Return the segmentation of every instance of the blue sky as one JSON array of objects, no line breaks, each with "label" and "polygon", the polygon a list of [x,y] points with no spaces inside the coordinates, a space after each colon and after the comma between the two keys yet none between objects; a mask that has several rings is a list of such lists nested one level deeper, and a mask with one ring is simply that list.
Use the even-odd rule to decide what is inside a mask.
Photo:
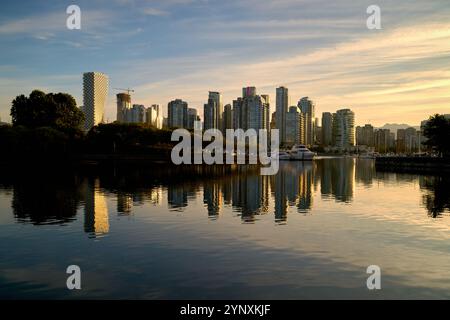
[{"label": "blue sky", "polygon": [[[17,95],[37,88],[47,91],[70,92],[82,104],[82,72],[99,71],[109,74],[111,87],[105,118],[115,121],[115,88],[134,88],[133,102],[145,104],[159,103],[166,107],[167,102],[175,98],[182,98],[201,112],[209,91],[222,91],[227,104],[240,95],[242,86],[257,86],[259,94],[270,94],[274,112],[275,88],[285,84],[290,90],[292,104],[305,95],[316,101],[318,113],[348,107],[355,110],[358,124],[370,122],[377,126],[389,122],[417,124],[433,113],[450,113],[450,7],[447,0],[394,1],[382,0],[274,0],[221,0],[137,0],[43,1],[37,0],[11,1],[3,1],[0,16],[0,117],[9,121],[10,101]],[[66,25],[66,7],[71,4],[79,5],[82,13],[82,30],[67,30]],[[367,30],[367,6],[377,4],[382,10],[382,30]]]}]

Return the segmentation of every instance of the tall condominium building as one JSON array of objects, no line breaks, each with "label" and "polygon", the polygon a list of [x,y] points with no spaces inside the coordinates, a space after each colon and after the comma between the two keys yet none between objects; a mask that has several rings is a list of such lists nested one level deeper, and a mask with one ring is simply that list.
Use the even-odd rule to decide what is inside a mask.
[{"label": "tall condominium building", "polygon": [[393,133],[391,133],[389,129],[377,129],[379,130],[375,130],[374,134],[375,150],[380,153],[386,153],[388,152],[392,149],[393,145],[393,141],[391,140],[395,139],[393,135]]},{"label": "tall condominium building", "polygon": [[223,121],[223,129],[225,130],[234,128],[233,123],[233,113],[232,106],[229,104],[228,104],[224,106]]},{"label": "tall condominium building", "polygon": [[244,98],[256,96],[256,87],[244,87],[242,90],[242,97]]},{"label": "tall condominium building", "polygon": [[122,123],[127,122],[127,114],[131,108],[131,95],[124,93],[120,93],[116,95],[117,99],[117,122]]},{"label": "tall condominium building", "polygon": [[321,135],[321,127],[319,121],[320,120],[316,117],[314,120],[314,144],[319,145],[321,145],[322,136]]},{"label": "tall condominium building", "polygon": [[374,147],[374,128],[371,124],[367,124],[363,127],[359,127],[361,126],[356,127],[356,144],[360,146]]},{"label": "tall condominium building", "polygon": [[144,105],[134,104],[132,108],[127,113],[127,123],[144,123],[145,121],[145,119],[146,109]]},{"label": "tall condominium building", "polygon": [[235,100],[233,100],[233,129],[236,129],[244,127],[243,126],[243,98],[240,97]]},{"label": "tall condominium building", "polygon": [[163,125],[163,121],[161,105],[157,104],[153,104],[153,105],[147,108],[146,111],[146,123],[151,126],[152,126],[158,129],[162,129]]},{"label": "tall condominium building", "polygon": [[292,146],[295,144],[299,144],[303,143],[301,135],[302,123],[302,119],[303,115],[297,106],[291,106],[285,116],[285,138],[284,145],[288,146]]},{"label": "tall condominium building", "polygon": [[397,132],[396,150],[398,153],[402,153],[405,152],[406,148],[405,144],[406,138],[406,134],[405,129],[398,129]]},{"label": "tall condominium building", "polygon": [[247,87],[243,89],[243,97],[233,101],[233,123],[234,129],[242,129],[244,130],[253,129],[257,130],[262,129],[270,130],[270,100],[268,95],[256,95],[256,87]]},{"label": "tall condominium building", "polygon": [[402,129],[398,129],[397,132],[397,139],[396,148],[397,152],[402,153],[413,153],[419,151],[421,142],[420,135],[415,128],[411,127],[410,128]]},{"label": "tall condominium building", "polygon": [[319,122],[319,118],[315,118],[315,122],[314,126],[315,130],[314,131],[315,135],[314,140],[316,145],[322,145],[322,128]]},{"label": "tall condominium building", "polygon": [[314,139],[315,135],[314,131],[315,113],[315,104],[308,97],[304,97],[299,100],[298,105],[300,109],[304,116],[305,126],[305,143],[310,146],[314,144],[315,143]]},{"label": "tall condominium building", "polygon": [[343,109],[337,111],[333,116],[333,137],[334,145],[340,149],[347,149],[351,147],[355,146],[356,141],[355,136],[355,129],[354,125],[355,121],[355,117],[354,113],[349,109]]},{"label": "tall condominium building", "polygon": [[102,73],[96,72],[88,72],[83,74],[83,104],[84,102],[83,111],[85,114],[85,130],[88,131],[93,127],[104,121],[104,112],[108,94],[108,90],[109,82],[108,76]]},{"label": "tall condominium building", "polygon": [[333,130],[333,115],[329,112],[325,112],[323,113],[322,114],[322,142],[321,140],[322,145],[326,146],[330,146],[332,144]]},{"label": "tall condominium building", "polygon": [[263,110],[262,111],[262,120],[261,118],[262,125],[262,129],[266,129],[269,133],[270,129],[270,99],[269,95],[261,95],[261,101],[262,105],[261,106]]},{"label": "tall condominium building", "polygon": [[217,129],[222,130],[223,124],[223,106],[222,95],[218,92],[209,92],[208,99],[208,103],[204,105],[204,130],[213,129]]},{"label": "tall condominium building", "polygon": [[276,116],[275,125],[278,130],[279,128],[280,144],[282,145],[286,143],[286,113],[288,112],[289,100],[289,95],[288,88],[282,87],[276,88]]},{"label": "tall condominium building", "polygon": [[200,121],[200,116],[199,118],[197,109],[193,108],[188,108],[188,120],[187,129],[193,130],[197,128],[195,128],[195,123],[196,121]]},{"label": "tall condominium building", "polygon": [[218,92],[209,92],[208,103],[204,105],[204,130],[213,129],[217,129],[221,130],[223,123],[222,117],[223,113],[223,108],[222,95]]},{"label": "tall condominium building", "polygon": [[270,126],[270,130],[275,129],[276,129],[276,112],[273,112],[271,116]]},{"label": "tall condominium building", "polygon": [[188,122],[188,103],[180,99],[177,99],[170,102],[169,101],[168,108],[168,127],[173,128],[187,128]]}]

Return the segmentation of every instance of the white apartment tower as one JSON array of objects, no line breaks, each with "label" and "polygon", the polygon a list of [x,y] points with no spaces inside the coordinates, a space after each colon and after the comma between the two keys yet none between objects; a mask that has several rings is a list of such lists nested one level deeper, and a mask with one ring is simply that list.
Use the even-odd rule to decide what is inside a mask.
[{"label": "white apartment tower", "polygon": [[108,90],[109,82],[108,76],[102,73],[96,72],[88,72],[83,74],[83,100],[84,104],[83,111],[85,115],[85,130],[88,131],[93,127],[104,121],[104,112],[108,94]]},{"label": "white apartment tower", "polygon": [[354,112],[349,109],[343,109],[337,111],[333,116],[333,135],[334,145],[340,149],[348,149],[356,145],[355,132],[355,125],[354,127],[355,120],[355,116]]}]

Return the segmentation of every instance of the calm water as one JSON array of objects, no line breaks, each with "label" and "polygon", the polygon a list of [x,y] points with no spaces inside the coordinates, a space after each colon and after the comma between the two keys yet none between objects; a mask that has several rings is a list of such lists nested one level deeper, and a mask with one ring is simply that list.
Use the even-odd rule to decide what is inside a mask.
[{"label": "calm water", "polygon": [[[279,174],[273,177],[263,177],[250,168],[242,168],[237,172],[188,172],[158,168],[137,169],[109,168],[81,173],[22,173],[3,171],[0,181],[0,298],[45,298],[234,299],[372,298],[450,298],[450,177],[375,172],[373,160],[336,159],[320,159],[312,163],[282,163]],[[82,272],[82,291],[66,290],[66,267],[73,264],[80,265]],[[366,285],[368,265],[379,265],[382,272],[382,290],[368,291]]]}]

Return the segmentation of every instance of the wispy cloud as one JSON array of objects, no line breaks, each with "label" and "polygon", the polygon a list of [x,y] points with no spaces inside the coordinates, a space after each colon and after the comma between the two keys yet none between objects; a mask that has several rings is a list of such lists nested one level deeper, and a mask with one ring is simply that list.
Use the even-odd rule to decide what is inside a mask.
[{"label": "wispy cloud", "polygon": [[[2,24],[0,24],[0,35],[25,34],[52,33],[63,32],[67,31],[66,21],[68,16],[64,10],[59,12],[54,12],[43,14],[38,14],[31,16],[13,19]],[[82,10],[82,29],[91,30],[106,26],[113,20],[114,15],[111,11],[97,10]]]},{"label": "wispy cloud", "polygon": [[[81,73],[88,68],[108,73],[113,86],[136,88],[133,102],[166,104],[171,99],[182,98],[201,111],[209,90],[221,90],[227,103],[241,94],[241,86],[256,85],[260,93],[271,94],[273,111],[276,86],[285,85],[289,87],[293,103],[302,96],[309,96],[316,100],[318,114],[345,106],[356,110],[358,124],[372,119],[375,125],[396,121],[395,116],[415,124],[431,112],[450,112],[448,103],[450,92],[450,29],[448,0],[410,1],[378,0],[382,10],[382,30],[371,31],[366,28],[366,9],[372,0],[342,0],[333,2],[325,0],[115,0],[79,0],[83,18],[81,32],[68,32],[65,26],[67,14],[53,6],[34,14],[0,15],[0,39],[9,45],[0,54],[1,61],[6,65],[18,68],[16,72],[9,68],[5,69],[13,82],[3,82],[9,90],[0,88],[0,102],[10,101],[11,95],[34,84],[54,90],[63,88],[61,83],[81,101]],[[45,77],[68,67],[75,76],[73,81],[56,82]],[[112,91],[107,111],[107,118],[115,119],[115,99]],[[24,36],[35,41],[23,41]]]},{"label": "wispy cloud", "polygon": [[155,8],[146,8],[142,10],[143,14],[150,16],[166,16],[170,14],[168,11],[163,10]]}]

